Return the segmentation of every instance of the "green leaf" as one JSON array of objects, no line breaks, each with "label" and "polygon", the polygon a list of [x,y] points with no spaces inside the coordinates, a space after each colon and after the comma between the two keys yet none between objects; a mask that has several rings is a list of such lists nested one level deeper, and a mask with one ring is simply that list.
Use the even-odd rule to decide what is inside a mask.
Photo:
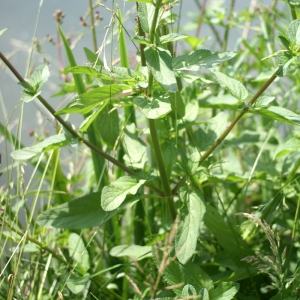
[{"label": "green leaf", "polygon": [[154,246],[152,255],[157,268],[158,269],[160,269],[162,265],[163,266],[162,271],[163,269],[163,276],[166,281],[170,286],[174,286],[172,290],[178,295],[181,295],[181,285],[188,282],[186,282],[186,277],[184,271],[184,266],[180,265],[177,260],[172,260],[168,254],[167,259],[170,263],[166,264],[164,260],[167,254],[166,250],[157,248],[159,247]]},{"label": "green leaf", "polygon": [[143,36],[138,36],[136,35],[132,38],[131,39],[132,41],[137,42],[141,44],[145,44],[147,45],[151,44],[149,39]]},{"label": "green leaf", "polygon": [[179,91],[175,92],[177,93],[170,93],[170,102],[172,110],[171,114],[174,119],[182,119],[185,115],[185,105],[183,101],[182,97]]},{"label": "green leaf", "polygon": [[283,51],[285,52],[280,52],[276,57],[277,62],[279,67],[282,67],[292,59],[293,57],[289,51]]},{"label": "green leaf", "polygon": [[71,292],[75,294],[79,294],[89,282],[90,276],[88,273],[86,275],[82,276],[77,276],[79,275],[76,273],[71,274],[66,283],[67,283],[67,287],[69,288]]},{"label": "green leaf", "polygon": [[275,72],[278,68],[270,68],[266,69],[260,73],[253,79],[250,81],[255,82],[264,82],[268,80]]},{"label": "green leaf", "polygon": [[216,208],[213,207],[206,203],[206,212],[204,217],[204,221],[205,225],[210,232],[214,235],[217,240],[219,244],[229,255],[237,266],[244,267],[245,263],[241,262],[241,259],[245,257],[253,254],[253,253],[235,228],[227,224],[222,217]]},{"label": "green leaf", "polygon": [[300,139],[295,137],[292,137],[283,143],[278,146],[276,150],[274,155],[274,159],[284,156],[292,152],[300,150]]},{"label": "green leaf", "polygon": [[52,95],[51,97],[55,97],[62,96],[67,94],[76,93],[76,85],[75,87],[74,82],[70,82],[72,83],[68,83],[58,84],[58,87],[59,85],[62,89],[59,92]]},{"label": "green leaf", "polygon": [[155,79],[167,90],[171,92],[176,92],[178,89],[175,74],[173,71],[172,62],[172,58],[170,52],[162,48],[146,47],[144,51],[147,65],[149,69],[152,73]]},{"label": "green leaf", "polygon": [[203,68],[210,68],[217,65],[221,63],[229,60],[234,57],[238,53],[232,52],[211,52],[210,50],[202,49],[198,49],[188,54],[179,56],[173,58],[173,66],[174,70],[180,70],[197,71]]},{"label": "green leaf", "polygon": [[299,58],[296,56],[292,56],[290,52],[280,52],[276,57],[277,62],[279,67],[279,72],[278,70],[277,75],[281,77],[285,76],[289,73],[290,69],[290,65],[296,60]]},{"label": "green leaf", "polygon": [[97,88],[91,91],[77,96],[72,100],[62,109],[56,112],[57,116],[58,115],[69,113],[79,113],[84,114],[88,113],[95,108],[99,106],[103,105],[107,103],[106,101],[114,98],[120,98],[123,96],[123,92],[127,92],[131,91],[130,86],[124,85],[112,84],[114,85],[110,85]]},{"label": "green leaf", "polygon": [[293,21],[288,25],[288,28],[286,34],[290,41],[294,46],[299,46],[300,44],[300,19],[297,19]]},{"label": "green leaf", "polygon": [[[291,5],[298,7],[300,7],[300,3],[299,0],[288,0],[288,3]],[[289,300],[291,300],[290,298]]]},{"label": "green leaf", "polygon": [[187,37],[184,41],[191,46],[192,49],[195,50],[202,44],[210,38],[208,36],[203,38],[199,38],[192,36],[187,36]]},{"label": "green leaf", "polygon": [[35,99],[42,92],[38,90],[42,87],[42,86],[48,79],[50,75],[48,66],[44,65],[42,65],[37,68],[34,72],[31,77],[26,79],[26,82],[19,82],[19,83],[24,89],[22,92],[21,100],[27,103]]},{"label": "green leaf", "polygon": [[48,228],[57,228],[74,229],[78,229],[92,227],[97,226],[101,224],[101,218],[104,218],[106,213],[102,210],[98,202],[100,195],[100,191],[99,193],[89,194],[85,196],[79,198],[55,207],[40,214],[37,219],[37,224],[43,227]]},{"label": "green leaf", "polygon": [[207,150],[224,131],[227,125],[227,116],[228,115],[223,112],[221,112],[213,118],[208,121],[207,124],[199,128],[195,131],[191,140],[192,140],[198,150],[199,151],[203,151]]},{"label": "green leaf", "polygon": [[35,145],[30,147],[26,147],[22,149],[13,151],[11,154],[12,158],[16,160],[27,160],[35,156],[35,155],[62,147],[68,144],[71,140],[72,139],[67,139],[64,134],[59,134],[50,137],[39,143]]},{"label": "green leaf", "polygon": [[206,107],[224,109],[237,109],[240,103],[237,98],[233,96],[230,94],[223,94],[225,95],[212,96],[203,100],[200,101],[200,106],[202,107]]},{"label": "green leaf", "polygon": [[79,128],[79,132],[84,133],[85,133],[91,124],[92,124],[99,114],[106,106],[109,102],[109,100],[108,100],[106,101],[105,101],[101,107],[100,107],[87,117],[85,119],[82,123]]},{"label": "green leaf", "polygon": [[259,97],[256,101],[253,107],[255,108],[256,107],[266,107],[272,102],[275,100],[275,97],[271,97],[263,95]]},{"label": "green leaf", "polygon": [[74,74],[84,74],[93,76],[101,78],[107,80],[131,81],[134,81],[137,77],[137,72],[128,68],[119,67],[111,66],[109,68],[111,72],[110,72],[103,66],[90,67],[84,66],[77,66],[70,69],[70,72]]},{"label": "green leaf", "polygon": [[[35,70],[31,77],[26,79],[26,81],[27,83],[18,83],[21,84],[25,89],[27,88],[29,92],[37,92],[48,79],[50,75],[49,69],[47,65],[41,65]],[[30,85],[29,89],[28,87],[27,82]]]},{"label": "green leaf", "polygon": [[153,98],[151,99],[145,96],[139,96],[134,99],[134,103],[139,107],[140,107],[145,115],[148,119],[155,119],[164,117],[167,114],[172,110],[171,105],[169,99],[169,95],[165,93],[160,93],[155,91],[153,94]]},{"label": "green leaf", "polygon": [[289,110],[285,108],[276,106],[271,106],[267,108],[265,108],[261,107],[249,110],[249,112],[267,117],[271,119],[290,124],[295,125],[300,125],[300,116]]},{"label": "green leaf", "polygon": [[125,154],[124,156],[124,160],[127,166],[128,166],[135,169],[143,169],[147,160],[147,149],[146,145],[138,136],[136,131],[136,127],[134,123],[131,124],[126,126],[124,131],[123,146]]},{"label": "green leaf", "polygon": [[111,104],[107,104],[101,111],[97,117],[97,123],[99,130],[101,136],[104,141],[108,144],[110,148],[114,147],[115,143],[119,136],[119,119],[117,110],[113,110],[112,111],[113,107]]},{"label": "green leaf", "polygon": [[102,191],[101,198],[101,206],[105,211],[109,211],[117,209],[122,203],[125,199],[128,194],[135,195],[140,187],[147,181],[142,179],[138,180],[136,178],[128,176],[124,176],[119,178],[108,186],[104,187]]},{"label": "green leaf", "polygon": [[184,297],[182,298],[192,296],[197,296],[197,292],[195,288],[192,285],[188,284],[183,287],[181,297]]},{"label": "green leaf", "polygon": [[176,161],[178,153],[176,145],[173,140],[168,140],[168,141],[162,144],[161,147],[162,152],[165,165],[168,176],[171,178],[171,174],[174,168],[174,164]]},{"label": "green leaf", "polygon": [[266,139],[266,135],[265,132],[259,131],[255,131],[243,130],[242,134],[239,135],[239,136],[231,138],[230,140],[229,138],[223,143],[227,146],[241,147],[242,146],[245,144],[253,144],[257,143],[262,142]]},{"label": "green leaf", "polygon": [[33,100],[38,97],[41,93],[41,91],[34,92],[26,91],[28,90],[23,90],[21,94],[21,100],[27,103]]},{"label": "green leaf", "polygon": [[197,84],[193,83],[186,86],[182,89],[180,93],[185,107],[185,114],[183,118],[183,122],[191,122],[195,121],[198,116],[199,105],[197,97],[198,97],[198,89]]},{"label": "green leaf", "polygon": [[103,65],[103,63],[99,58],[97,54],[85,47],[83,48],[86,56],[89,62],[94,64],[96,61],[96,65],[98,65],[96,66]]},{"label": "green leaf", "polygon": [[285,36],[281,35],[279,35],[278,38],[283,46],[288,50],[290,50],[290,42]]},{"label": "green leaf", "polygon": [[233,299],[235,295],[239,290],[239,283],[233,282],[222,282],[214,289],[209,290],[209,299],[214,300],[228,300]]},{"label": "green leaf", "polygon": [[176,33],[169,33],[171,34],[164,35],[160,37],[159,38],[159,42],[162,44],[170,42],[172,42],[187,38],[189,36],[184,35],[180,35]]},{"label": "green leaf", "polygon": [[40,89],[43,85],[48,79],[50,75],[49,69],[47,65],[41,65],[43,66],[39,66],[34,72],[30,78],[28,82],[28,80],[25,80],[32,85],[36,90]]},{"label": "green leaf", "polygon": [[[152,4],[148,4],[153,1],[144,1],[149,3],[139,3],[138,6],[138,13],[139,21],[144,32],[148,34],[149,34],[152,23],[153,18],[155,10],[155,6]],[[157,25],[157,23],[155,28],[156,30]]]},{"label": "green leaf", "polygon": [[[78,65],[77,64],[74,56],[68,41],[64,35],[61,29],[59,23],[57,26],[58,31],[60,35],[66,52],[70,67],[74,67]],[[73,76],[76,88],[78,95],[85,93],[86,91],[85,85],[82,78],[80,74],[73,74]]]},{"label": "green leaf", "polygon": [[5,29],[0,30],[0,36],[3,35],[8,28],[3,28]]},{"label": "green leaf", "polygon": [[101,196],[101,192],[97,192],[82,196],[69,202],[55,207],[40,214],[37,219],[37,223],[41,226],[47,228],[81,229],[86,228],[91,228],[96,226],[100,226],[125,207],[129,203],[133,201],[129,199],[123,202],[122,206],[115,210],[110,212],[107,212],[102,209],[99,201]]},{"label": "green leaf", "polygon": [[152,257],[152,247],[150,246],[129,245],[120,245],[114,247],[110,250],[109,254],[114,257],[119,257],[128,256],[138,261],[143,259],[147,257]]},{"label": "green leaf", "polygon": [[[189,262],[185,265],[180,264],[178,261],[173,259],[171,255],[166,255],[167,248],[160,249],[154,246],[152,256],[157,267],[159,270],[163,266],[162,270],[164,278],[169,285],[174,285],[173,291],[178,295],[181,295],[182,290],[181,289],[182,285],[190,284],[197,290],[204,287],[210,290],[213,286],[213,282],[207,274],[198,265],[193,262]],[[166,261],[168,262],[166,265]]]},{"label": "green leaf", "polygon": [[85,275],[89,268],[90,268],[89,257],[88,251],[87,251],[85,246],[81,238],[78,234],[74,233],[69,234],[68,243],[68,247],[69,255],[75,262],[76,268],[74,268],[80,272],[80,274],[81,274]]},{"label": "green leaf", "polygon": [[206,300],[210,300],[209,295],[209,293],[207,289],[206,288],[202,288],[199,294],[199,296],[203,297],[199,299]]},{"label": "green leaf", "polygon": [[205,206],[203,201],[203,197],[200,191],[195,190],[191,192],[184,191],[180,193],[180,197],[183,202],[184,203],[179,215],[179,222],[178,230],[176,234],[175,245],[175,249],[177,257],[181,264],[185,264],[191,258],[194,253],[196,246],[197,240],[200,233],[200,228],[203,221],[203,217],[205,212]]},{"label": "green leaf", "polygon": [[128,54],[126,39],[125,34],[125,30],[123,24],[123,20],[120,8],[117,4],[118,23],[118,32],[119,36],[118,41],[119,45],[120,61],[120,66],[125,68],[129,68],[130,66]]},{"label": "green leaf", "polygon": [[139,1],[133,0],[125,0],[125,2],[131,2],[146,3],[153,3],[153,0],[137,0]]},{"label": "green leaf", "polygon": [[231,94],[239,100],[242,101],[246,99],[248,95],[248,92],[244,85],[240,82],[236,80],[231,78],[224,74],[220,72],[214,71],[216,72],[213,72],[221,86],[226,87],[228,88]]}]

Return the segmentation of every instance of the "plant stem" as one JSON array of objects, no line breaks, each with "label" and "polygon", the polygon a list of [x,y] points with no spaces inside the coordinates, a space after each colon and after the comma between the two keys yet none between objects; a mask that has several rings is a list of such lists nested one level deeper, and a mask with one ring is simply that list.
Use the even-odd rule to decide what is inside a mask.
[{"label": "plant stem", "polygon": [[[140,44],[140,50],[139,50],[141,61],[141,66],[146,66],[146,62],[144,52],[145,46],[144,44]],[[138,30],[139,36],[141,36],[145,37],[145,33],[143,32],[139,19],[138,21]],[[138,2],[136,2],[136,7],[138,13],[139,8],[138,6]]]},{"label": "plant stem", "polygon": [[[118,18],[119,22],[118,24],[119,34],[120,55],[120,63],[121,67],[127,68],[129,69],[130,67],[126,42],[124,30],[124,26],[123,24],[121,12],[119,7],[117,7]],[[125,106],[124,110],[125,116],[125,120],[128,120],[128,124],[132,123],[136,124],[136,119],[135,115],[134,106],[132,105],[127,105],[129,106]]]},{"label": "plant stem", "polygon": [[292,19],[292,20],[296,20],[297,19],[297,15],[295,7],[291,4],[289,3],[291,2],[287,1],[290,8]]},{"label": "plant stem", "polygon": [[195,36],[198,38],[199,38],[201,28],[203,20],[204,14],[205,9],[207,0],[203,0],[203,3],[200,9],[200,11],[199,15],[197,28]]},{"label": "plant stem", "polygon": [[155,157],[157,161],[158,168],[160,173],[162,184],[164,188],[165,195],[168,197],[172,196],[170,185],[165,166],[159,141],[158,135],[157,132],[156,124],[155,120],[153,120],[149,119],[149,124],[151,137],[153,148],[154,154],[155,152]]},{"label": "plant stem", "polygon": [[162,0],[157,0],[155,6],[155,10],[154,14],[153,19],[150,30],[149,35],[150,44],[152,44],[154,43],[154,39],[156,28],[157,23],[158,19],[159,10],[162,2]]},{"label": "plant stem", "polygon": [[[65,264],[69,265],[68,261],[63,258],[63,257],[59,255],[53,250],[48,247],[39,241],[29,236],[28,232],[26,238],[26,239],[31,242],[35,244],[41,248],[42,249],[53,255],[53,257],[54,257],[59,260]],[[14,228],[8,223],[6,221],[2,220],[4,225],[5,225],[14,232],[23,237],[24,233]]]},{"label": "plant stem", "polygon": [[276,70],[272,76],[266,81],[256,94],[252,97],[247,106],[244,107],[242,111],[238,114],[227,128],[223,133],[213,144],[208,150],[204,153],[199,162],[200,166],[208,157],[221,143],[231,131],[236,124],[243,116],[245,114],[249,111],[249,106],[253,105],[255,102],[261,95],[269,86],[272,82],[276,79],[278,70]]},{"label": "plant stem", "polygon": [[[160,177],[165,195],[168,199],[167,200],[171,215],[173,220],[175,220],[177,215],[176,208],[172,199],[172,192],[162,153],[158,136],[156,124],[156,119],[149,119],[149,126],[152,143],[155,157],[160,175]],[[162,0],[157,0],[154,14],[149,35],[150,44],[154,44],[155,35],[156,27],[158,20],[159,10],[161,6]],[[150,72],[149,76],[148,87],[145,94],[150,98],[152,93],[153,79],[153,74]]]},{"label": "plant stem", "polygon": [[[139,175],[129,168],[124,164],[120,162],[116,159],[103,151],[87,140],[82,137],[66,122],[58,115],[56,115],[56,112],[52,106],[40,95],[36,97],[39,99],[39,100],[54,117],[62,126],[72,134],[74,138],[83,143],[96,153],[112,163],[122,169],[129,174],[135,176],[140,177]],[[0,57],[6,65],[20,82],[24,82],[28,84],[25,80],[0,51]],[[161,190],[150,184],[146,183],[145,185],[160,195],[165,195]]]},{"label": "plant stem", "polygon": [[97,52],[98,49],[97,42],[96,32],[95,25],[93,6],[92,0],[89,0],[90,13],[91,21],[91,26],[93,42],[94,52]]},{"label": "plant stem", "polygon": [[[256,94],[252,97],[247,106],[244,107],[242,111],[238,114],[227,128],[223,133],[209,148],[201,157],[199,161],[199,165],[201,165],[210,155],[222,142],[227,136],[240,119],[248,112],[250,108],[249,107],[255,103],[255,102],[277,77],[278,69],[274,72],[274,73],[263,85]],[[178,190],[182,184],[186,179],[187,176],[184,176],[177,184],[173,190],[172,193],[173,195],[177,193]]]},{"label": "plant stem", "polygon": [[229,32],[230,28],[230,21],[234,8],[235,4],[235,0],[231,0],[230,8],[229,11],[227,20],[226,25],[224,36],[222,48],[222,51],[225,52],[227,48]]}]

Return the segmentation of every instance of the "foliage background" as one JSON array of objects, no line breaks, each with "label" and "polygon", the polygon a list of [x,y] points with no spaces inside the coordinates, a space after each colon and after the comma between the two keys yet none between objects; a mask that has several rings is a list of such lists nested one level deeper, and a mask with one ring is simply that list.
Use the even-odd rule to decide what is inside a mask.
[{"label": "foliage background", "polygon": [[[277,99],[263,98],[255,108],[234,101],[228,90],[234,95],[232,84],[238,95],[244,89],[236,82],[214,71],[216,77],[207,71],[201,72],[200,80],[190,83],[181,93],[187,110],[188,104],[195,105],[189,112],[196,111],[199,103],[199,116],[186,126],[173,115],[157,120],[159,139],[171,184],[174,189],[186,171],[189,176],[185,187],[173,198],[182,220],[174,227],[166,203],[154,193],[144,197],[140,185],[145,184],[124,177],[123,173],[109,165],[106,182],[99,184],[102,196],[119,181],[123,180],[118,189],[123,190],[125,184],[134,187],[124,205],[146,197],[145,204],[123,207],[110,220],[98,210],[98,188],[89,154],[84,147],[74,148],[70,146],[43,156],[37,173],[22,163],[11,166],[10,153],[11,132],[15,134],[19,142],[13,144],[19,148],[27,133],[30,119],[36,120],[39,127],[32,134],[35,141],[40,142],[50,135],[59,130],[52,121],[48,122],[44,112],[33,118],[32,102],[14,111],[8,99],[20,97],[13,94],[22,90],[4,82],[1,103],[5,121],[1,123],[6,140],[2,140],[2,168],[10,167],[1,177],[1,202],[4,212],[1,240],[4,246],[1,251],[1,270],[5,270],[1,283],[2,298],[25,297],[32,299],[63,297],[122,299],[164,297],[168,299],[180,298],[227,299],[297,299],[298,287],[298,225],[299,191],[298,183],[299,145],[297,127],[290,126],[299,124],[297,97],[298,93],[298,79],[296,69],[292,66],[265,94]],[[238,13],[240,2],[236,3],[235,11],[229,12],[235,1],[228,2],[224,7],[217,1],[212,1],[216,10],[208,11],[201,34],[205,38],[214,34],[207,29],[216,27],[223,39],[220,44],[213,38],[199,47],[217,51],[233,50],[239,53],[232,61],[220,65],[217,70],[243,83],[253,96],[279,64],[285,65],[288,57],[281,53],[276,58],[261,61],[282,48],[276,39],[279,32],[284,33],[290,21],[300,13],[286,2],[269,1],[259,2],[253,15],[246,9]],[[43,61],[51,64],[51,75],[60,68],[53,51],[55,47],[38,37],[42,28],[38,25],[37,37],[42,46],[51,50],[35,54],[27,66],[22,53],[14,53],[21,45],[4,50],[18,68],[29,74]],[[162,188],[153,157],[157,152],[151,128],[151,141],[142,112],[136,109],[139,129],[130,142],[147,143],[150,166],[142,176],[148,180],[147,184]],[[197,166],[199,151],[205,151],[226,127],[227,123],[243,109],[263,115],[247,114],[231,132],[221,148],[201,166]],[[70,220],[62,217],[68,206],[69,200],[79,198],[72,202],[77,212],[88,207],[89,211],[84,220]],[[76,25],[73,37],[83,34],[82,45],[92,48],[89,28]],[[109,61],[117,58],[119,53],[128,53],[121,42],[107,45]],[[114,143],[102,135],[105,151],[122,161],[122,148],[112,149]],[[41,93],[48,99],[57,88],[52,75]],[[192,17],[182,18],[183,33],[193,33],[199,20],[196,13],[192,30],[185,25]],[[253,20],[248,39],[241,45],[238,38],[245,33],[244,29],[249,19]],[[270,115],[269,104],[290,109],[295,115],[285,112]],[[72,99],[72,95],[50,102],[59,109]],[[92,229],[81,229],[82,224],[94,225],[93,220],[101,217],[103,226]],[[51,13],[43,8],[39,23],[51,23]],[[68,14],[62,27],[65,35],[74,24]],[[81,59],[82,47],[79,43],[73,50],[78,63]],[[49,219],[53,217],[64,223],[47,229],[40,226],[49,227]],[[104,32],[103,25],[109,21],[107,10],[98,28],[99,34]],[[95,89],[95,82],[85,76],[86,88]],[[125,27],[133,31],[134,23],[130,14]],[[192,46],[182,42],[178,49],[189,52]],[[17,241],[28,232],[27,241],[17,246]],[[68,119],[78,127],[81,121],[72,116]],[[139,257],[152,251],[152,259]],[[124,129],[124,118],[121,114],[120,127]],[[291,53],[296,56],[299,50],[290,48]],[[178,145],[175,155],[170,145]],[[116,9],[115,2],[105,4]],[[184,231],[187,227],[189,232],[187,241]],[[8,124],[16,126],[7,132]],[[34,167],[37,162],[36,158],[30,161]],[[4,267],[13,251],[12,260]],[[67,13],[70,4],[64,3]],[[226,35],[226,28],[230,34],[231,40]],[[87,5],[82,6],[82,16]],[[125,18],[127,5],[122,13]],[[154,88],[162,90],[157,83]],[[108,124],[102,122],[102,129]],[[64,55],[64,67],[67,60]]]}]

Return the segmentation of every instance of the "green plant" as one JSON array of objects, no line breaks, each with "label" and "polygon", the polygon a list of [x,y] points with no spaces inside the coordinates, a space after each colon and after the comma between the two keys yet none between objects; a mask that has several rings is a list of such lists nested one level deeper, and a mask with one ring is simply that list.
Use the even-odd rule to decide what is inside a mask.
[{"label": "green plant", "polygon": [[[264,36],[258,35],[251,41],[243,40],[243,50],[236,52],[226,51],[230,27],[241,21],[233,12],[234,0],[226,22],[224,12],[213,7],[199,19],[197,37],[200,22],[207,22],[214,30],[217,23],[225,28],[221,53],[199,48],[203,40],[174,32],[176,17],[173,11],[176,1],[147,0],[136,3],[138,17],[134,35],[130,35],[124,25],[120,8],[111,9],[101,3],[97,3],[111,14],[110,26],[106,28],[104,40],[97,53],[85,48],[88,64],[77,66],[72,50],[58,22],[58,31],[70,65],[62,72],[73,76],[72,82],[64,83],[60,94],[76,91],[76,96],[64,107],[56,112],[41,95],[41,88],[49,76],[48,66],[39,66],[29,78],[24,79],[1,52],[0,57],[18,79],[23,89],[22,102],[29,102],[37,98],[56,119],[56,134],[41,140],[31,147],[20,147],[19,141],[1,123],[1,130],[17,148],[11,154],[14,161],[30,161],[40,173],[38,187],[32,191],[19,185],[14,195],[9,190],[3,191],[2,202],[5,207],[2,217],[2,236],[3,240],[23,237],[16,249],[19,256],[3,269],[7,274],[15,273],[9,284],[1,283],[8,299],[29,291],[32,299],[61,297],[111,299],[297,299],[299,275],[297,237],[299,202],[298,168],[300,163],[298,132],[289,131],[290,137],[282,143],[282,122],[292,126],[300,126],[300,117],[293,99],[299,94],[297,71],[300,42],[300,24],[294,2],[288,2],[294,20],[285,26],[288,30],[278,36],[285,49],[277,51],[272,43],[275,29],[262,22]],[[81,152],[86,167],[66,178],[59,150],[67,146],[74,157]],[[108,65],[105,49],[108,31],[117,32],[120,65]],[[26,227],[22,226],[14,216],[20,204],[11,205],[13,198],[18,197],[24,203],[31,192],[35,195],[33,209],[24,208],[26,215]],[[131,69],[127,53],[127,34],[137,49],[137,66]],[[26,269],[26,261],[22,254],[29,251],[35,264],[34,273],[21,275],[17,270]],[[77,130],[61,116],[68,114],[81,114],[84,120]],[[272,13],[262,7],[264,18],[281,17],[274,0]],[[176,45],[181,39],[193,50],[177,54]],[[39,197],[48,198],[36,218],[34,209]],[[242,220],[241,216],[246,216],[259,224],[262,230],[257,230],[252,222]],[[44,197],[42,187],[46,182],[49,195]],[[268,223],[272,224],[282,239],[277,238]],[[92,19],[93,40],[96,49],[95,27]],[[264,267],[255,267],[259,260],[265,263]],[[267,257],[269,250],[268,242],[271,246],[272,258]],[[280,251],[280,239],[286,250]],[[94,8],[90,0],[91,17]],[[215,24],[210,18],[213,14],[216,18]],[[246,62],[254,57],[254,64]],[[245,19],[254,17],[245,13]],[[260,53],[254,51],[260,45]],[[86,155],[87,148],[92,152]]]}]

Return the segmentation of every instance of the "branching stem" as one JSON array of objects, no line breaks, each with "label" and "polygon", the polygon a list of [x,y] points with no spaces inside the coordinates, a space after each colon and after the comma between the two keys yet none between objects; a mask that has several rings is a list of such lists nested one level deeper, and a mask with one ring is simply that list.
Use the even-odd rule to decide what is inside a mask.
[{"label": "branching stem", "polygon": [[[276,70],[272,76],[267,80],[254,96],[252,97],[247,106],[245,106],[242,110],[234,119],[231,123],[223,133],[209,148],[201,157],[199,163],[200,166],[210,155],[223,141],[231,131],[233,128],[242,117],[248,112],[250,108],[262,94],[270,85],[276,78],[277,76],[278,70]],[[173,190],[172,193],[173,195],[177,193],[178,190],[183,183],[186,179],[187,176],[184,176],[177,184]]]},{"label": "branching stem", "polygon": [[[156,119],[149,119],[149,126],[152,143],[156,161],[160,176],[160,177],[165,195],[168,199],[167,201],[172,219],[175,220],[177,215],[175,206],[172,197],[172,192],[167,172],[163,157],[159,139],[156,124]],[[157,0],[154,14],[153,19],[150,30],[149,36],[150,44],[154,44],[155,37],[155,33],[158,20],[159,12],[162,2],[162,0]],[[151,71],[149,75],[148,87],[145,92],[146,92],[146,96],[151,97],[152,93],[152,88],[154,79]]]},{"label": "branching stem", "polygon": [[[122,169],[129,174],[135,176],[140,177],[138,174],[116,159],[103,151],[87,140],[81,136],[66,122],[58,115],[56,115],[56,112],[52,106],[40,95],[36,96],[39,100],[54,117],[62,126],[72,134],[74,138],[83,143],[93,151],[112,163]],[[0,57],[6,65],[20,82],[24,82],[28,84],[25,80],[14,67],[6,58],[0,51]],[[146,183],[145,185],[160,195],[165,195],[162,191],[151,184]]]}]

